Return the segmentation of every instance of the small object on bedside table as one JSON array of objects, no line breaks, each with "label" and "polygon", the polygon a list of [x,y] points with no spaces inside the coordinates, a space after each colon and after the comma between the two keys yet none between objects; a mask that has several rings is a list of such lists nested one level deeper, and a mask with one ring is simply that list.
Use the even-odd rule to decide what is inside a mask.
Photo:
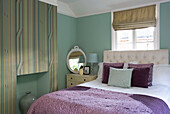
[{"label": "small object on bedside table", "polygon": [[84,66],[84,75],[89,75],[90,73],[90,67],[88,66]]},{"label": "small object on bedside table", "polygon": [[94,80],[97,78],[97,75],[86,75],[72,74],[67,74],[67,88],[69,88],[80,84]]},{"label": "small object on bedside table", "polygon": [[79,74],[82,75],[83,75],[83,66],[81,66],[79,70]]},{"label": "small object on bedside table", "polygon": [[90,63],[91,65],[91,69],[90,73],[91,75],[95,72],[93,72],[93,67],[94,63],[98,63],[98,60],[97,53],[88,53],[87,56],[87,63]]}]

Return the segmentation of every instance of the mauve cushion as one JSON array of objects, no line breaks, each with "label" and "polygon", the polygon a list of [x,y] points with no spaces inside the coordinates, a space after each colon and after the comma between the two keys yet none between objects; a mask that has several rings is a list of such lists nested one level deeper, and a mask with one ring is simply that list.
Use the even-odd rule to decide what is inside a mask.
[{"label": "mauve cushion", "polygon": [[149,73],[148,82],[148,86],[152,86],[152,82],[153,72],[153,65],[155,64],[151,63],[149,64],[128,64],[128,68],[149,68]]},{"label": "mauve cushion", "polygon": [[116,68],[123,69],[124,63],[103,63],[103,72],[102,83],[108,84],[109,76],[110,71],[110,67]]},{"label": "mauve cushion", "polygon": [[132,73],[131,86],[134,87],[139,87],[148,88],[148,81],[149,73],[150,69],[148,68],[134,68]]}]

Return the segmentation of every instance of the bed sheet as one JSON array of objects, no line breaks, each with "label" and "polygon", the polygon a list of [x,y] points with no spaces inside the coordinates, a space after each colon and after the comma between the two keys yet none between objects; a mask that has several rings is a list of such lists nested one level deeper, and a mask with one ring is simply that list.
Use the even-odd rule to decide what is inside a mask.
[{"label": "bed sheet", "polygon": [[118,92],[133,94],[137,94],[146,95],[162,99],[169,107],[170,109],[170,87],[163,85],[154,85],[148,88],[130,87],[132,88],[124,88],[109,86],[106,84],[101,83],[101,80],[99,79],[92,81],[78,85],[78,86],[82,86],[96,88],[106,90]]}]

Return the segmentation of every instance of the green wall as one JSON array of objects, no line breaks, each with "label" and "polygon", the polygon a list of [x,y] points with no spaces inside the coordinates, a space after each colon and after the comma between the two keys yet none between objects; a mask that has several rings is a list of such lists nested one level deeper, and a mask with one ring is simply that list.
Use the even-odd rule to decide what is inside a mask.
[{"label": "green wall", "polygon": [[110,50],[111,48],[111,17],[110,13],[104,13],[106,14],[101,14],[97,15],[84,17],[80,18],[77,19],[77,41],[79,46],[87,53],[96,52],[98,53],[99,61],[102,61],[103,59],[102,57],[104,49],[105,50]]},{"label": "green wall", "polygon": [[66,74],[70,73],[68,69],[67,68],[66,63],[66,59],[67,55],[71,48],[72,49],[76,44],[77,46],[76,35],[77,31],[76,24],[76,19],[72,17],[66,16],[58,13],[57,30],[58,34],[57,32],[58,44],[58,77],[59,75],[58,80],[58,85],[59,89],[62,89],[66,87]]},{"label": "green wall", "polygon": [[[168,3],[162,3],[160,6],[160,45],[161,49],[169,49],[169,54],[170,52],[170,11],[169,13],[170,9],[170,2],[166,2]],[[170,61],[170,58],[169,59]]]},{"label": "green wall", "polygon": [[[93,52],[98,54],[98,59],[100,63],[103,59],[103,51],[106,50],[110,50],[111,48],[111,14],[109,13],[105,13],[103,14],[102,14],[90,16],[79,18],[77,20],[77,40],[78,44],[85,52],[86,53],[91,53]],[[97,66],[98,65],[94,66],[97,67]],[[96,70],[95,72],[97,72]]]},{"label": "green wall", "polygon": [[37,96],[37,92],[38,92],[37,88],[37,84],[38,76],[40,76],[43,74],[31,74],[33,75],[18,76],[17,77],[17,88],[16,86],[17,94],[17,107],[16,105],[17,109],[17,114],[20,114],[19,107],[19,101],[22,96],[26,94],[24,93],[30,91],[32,92],[32,95]]},{"label": "green wall", "polygon": [[[77,38],[78,44],[86,53],[93,52],[97,52],[99,57],[99,61],[102,61],[103,59],[103,51],[106,50],[110,50],[111,48],[111,13],[105,13],[103,14],[90,16],[79,18],[77,20]],[[167,3],[162,3],[160,6],[160,48],[163,49],[169,49],[170,51],[170,12],[169,14],[170,8],[170,2],[165,2]]]}]

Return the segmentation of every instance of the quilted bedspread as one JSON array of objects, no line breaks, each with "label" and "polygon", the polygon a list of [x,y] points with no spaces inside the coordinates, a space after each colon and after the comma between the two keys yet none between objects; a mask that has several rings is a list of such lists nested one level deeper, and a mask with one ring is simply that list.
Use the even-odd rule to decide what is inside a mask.
[{"label": "quilted bedspread", "polygon": [[120,93],[116,92],[98,89],[94,88],[80,86],[76,86],[71,88],[62,90],[47,94],[41,97],[32,104],[28,112],[28,114],[170,114],[170,110],[165,102],[160,99],[148,96],[143,95],[131,94]]}]

